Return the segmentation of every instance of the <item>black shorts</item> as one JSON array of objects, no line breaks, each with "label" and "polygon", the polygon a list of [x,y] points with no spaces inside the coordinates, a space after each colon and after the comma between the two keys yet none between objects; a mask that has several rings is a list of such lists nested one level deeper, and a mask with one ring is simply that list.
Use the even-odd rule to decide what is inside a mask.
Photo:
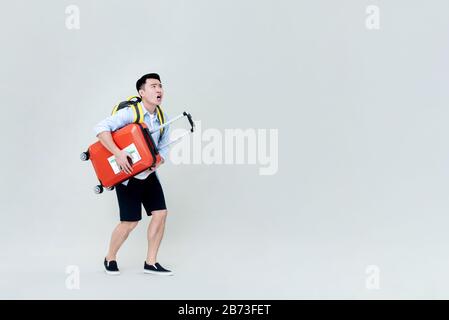
[{"label": "black shorts", "polygon": [[141,210],[143,205],[148,216],[152,216],[152,211],[159,210],[165,210],[166,206],[165,199],[162,187],[155,173],[151,173],[146,179],[142,180],[134,178],[130,178],[126,186],[121,183],[115,187],[120,211],[120,221],[138,221],[142,219],[142,214]]}]

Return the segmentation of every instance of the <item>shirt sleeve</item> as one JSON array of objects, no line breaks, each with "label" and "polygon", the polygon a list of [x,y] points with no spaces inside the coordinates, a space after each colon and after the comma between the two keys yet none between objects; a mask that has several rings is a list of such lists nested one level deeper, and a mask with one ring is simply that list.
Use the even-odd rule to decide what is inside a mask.
[{"label": "shirt sleeve", "polygon": [[[164,127],[164,132],[160,141],[158,144],[158,146],[162,146],[166,144],[170,141],[170,125]],[[159,149],[160,156],[164,159],[165,163],[168,160],[169,146],[165,146],[165,147]],[[169,117],[164,113],[166,123],[167,122],[169,121]]]},{"label": "shirt sleeve", "polygon": [[101,121],[94,127],[94,131],[96,136],[100,133],[106,131],[115,131],[127,125],[128,124],[133,123],[133,114],[132,109],[128,107],[119,110],[114,114]]}]

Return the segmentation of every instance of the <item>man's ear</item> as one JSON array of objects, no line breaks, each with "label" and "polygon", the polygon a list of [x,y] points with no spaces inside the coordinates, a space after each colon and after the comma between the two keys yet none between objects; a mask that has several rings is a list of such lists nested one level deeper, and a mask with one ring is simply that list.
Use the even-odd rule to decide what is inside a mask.
[{"label": "man's ear", "polygon": [[145,94],[141,94],[145,92],[145,90],[143,89],[139,89],[138,93],[139,93],[140,97],[141,97]]}]

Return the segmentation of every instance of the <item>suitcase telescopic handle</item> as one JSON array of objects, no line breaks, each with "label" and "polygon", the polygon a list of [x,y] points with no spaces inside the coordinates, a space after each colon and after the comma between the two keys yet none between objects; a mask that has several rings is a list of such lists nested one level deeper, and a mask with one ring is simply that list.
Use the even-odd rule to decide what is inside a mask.
[{"label": "suitcase telescopic handle", "polygon": [[188,113],[184,111],[183,114],[183,115],[187,117],[189,122],[191,126],[190,132],[191,130],[192,134],[194,131],[194,127],[195,127],[194,123],[192,119],[192,116]]},{"label": "suitcase telescopic handle", "polygon": [[[193,120],[191,114],[190,114],[186,112],[182,112],[184,113],[174,118],[165,124],[168,124],[181,118],[185,116],[188,120],[190,124],[191,128],[189,133],[189,131],[186,132],[177,138],[163,145],[157,147],[159,148],[156,149],[161,149],[170,145],[180,140],[190,134],[190,131],[192,134],[194,131],[195,125]],[[155,130],[155,131],[159,130],[162,126]]]},{"label": "suitcase telescopic handle", "polygon": [[190,114],[184,111],[183,113],[177,116],[160,126],[150,131],[151,135],[152,134],[156,132],[174,122],[184,117],[184,116],[187,117],[188,120],[191,126],[190,132],[194,132],[194,127],[195,127],[194,123]]}]

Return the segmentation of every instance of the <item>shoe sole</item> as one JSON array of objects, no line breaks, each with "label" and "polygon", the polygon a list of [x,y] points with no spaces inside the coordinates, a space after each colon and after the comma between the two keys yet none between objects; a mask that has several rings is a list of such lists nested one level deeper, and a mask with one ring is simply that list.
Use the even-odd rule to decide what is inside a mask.
[{"label": "shoe sole", "polygon": [[109,275],[120,275],[120,271],[111,271],[105,270],[105,273]]},{"label": "shoe sole", "polygon": [[173,272],[166,272],[158,271],[144,270],[144,273],[149,274],[153,274],[160,275],[169,276],[173,275]]}]

